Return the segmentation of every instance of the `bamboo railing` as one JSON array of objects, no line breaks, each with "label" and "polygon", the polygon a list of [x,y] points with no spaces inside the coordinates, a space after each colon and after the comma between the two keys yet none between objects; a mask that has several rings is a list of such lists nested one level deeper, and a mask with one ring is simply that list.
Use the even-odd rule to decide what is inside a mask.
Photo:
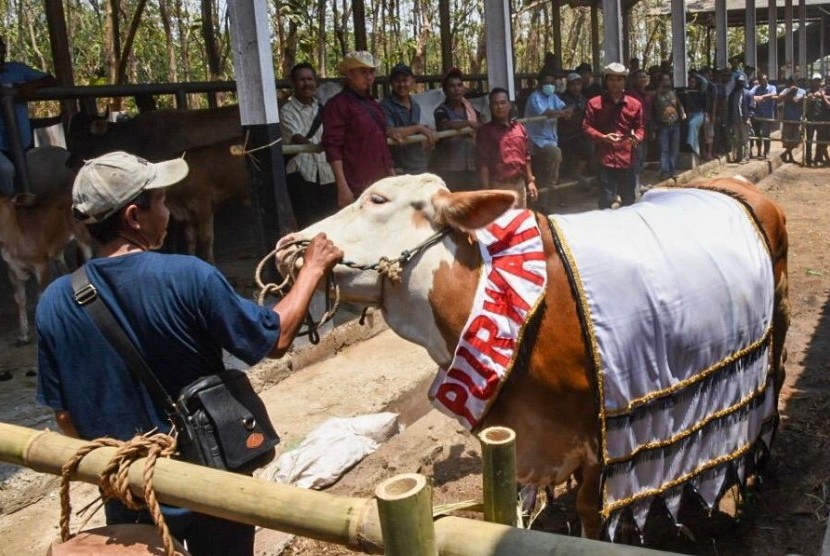
[{"label": "bamboo railing", "polygon": [[[376,500],[335,495],[262,481],[254,478],[168,459],[160,459],[156,464],[153,482],[159,502],[188,508],[214,516],[347,546],[355,550],[377,554],[383,551],[382,527]],[[504,525],[445,515],[434,521],[435,548],[441,556],[508,556],[601,555],[661,554],[644,549],[514,528]],[[40,472],[59,475],[63,464],[87,443],[52,432],[35,430],[0,422],[0,460]],[[100,474],[115,452],[116,448],[98,448],[84,458],[72,479],[98,485]],[[131,491],[140,497],[143,491],[143,459],[138,459],[130,468],[128,477]],[[407,488],[399,482],[396,492],[403,499]],[[415,491],[424,485],[416,481],[410,481]]]}]

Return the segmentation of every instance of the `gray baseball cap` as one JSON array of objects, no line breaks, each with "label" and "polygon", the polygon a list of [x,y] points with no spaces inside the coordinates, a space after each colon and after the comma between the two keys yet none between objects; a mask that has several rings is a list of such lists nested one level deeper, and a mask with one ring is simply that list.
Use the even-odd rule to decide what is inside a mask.
[{"label": "gray baseball cap", "polygon": [[188,165],[182,157],[153,164],[142,158],[123,151],[115,151],[87,161],[77,174],[73,187],[73,211],[76,217],[87,223],[101,222],[114,214],[145,190],[157,189],[171,186],[183,180],[188,175]]}]

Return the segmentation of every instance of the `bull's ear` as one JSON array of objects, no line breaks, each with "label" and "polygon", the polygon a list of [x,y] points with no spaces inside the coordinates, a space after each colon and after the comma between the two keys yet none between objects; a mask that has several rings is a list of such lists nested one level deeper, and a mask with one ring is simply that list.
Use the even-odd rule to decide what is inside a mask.
[{"label": "bull's ear", "polygon": [[486,191],[448,193],[443,191],[435,194],[432,199],[432,203],[435,210],[435,223],[440,226],[447,226],[457,229],[469,231],[481,228],[489,224],[513,206],[516,201],[516,197],[514,193],[502,190],[485,190]]}]

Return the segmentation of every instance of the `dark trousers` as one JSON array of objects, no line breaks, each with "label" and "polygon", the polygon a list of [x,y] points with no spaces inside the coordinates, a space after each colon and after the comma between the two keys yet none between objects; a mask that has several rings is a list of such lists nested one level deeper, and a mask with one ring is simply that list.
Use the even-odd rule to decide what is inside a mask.
[{"label": "dark trousers", "polygon": [[806,150],[805,159],[807,164],[822,162],[827,159],[827,145],[815,145],[815,156],[813,156],[813,140],[821,140],[822,135],[821,126],[809,124],[806,125]]},{"label": "dark trousers", "polygon": [[[178,540],[186,544],[186,548],[192,556],[253,556],[255,526],[242,524],[198,513],[188,510],[162,506],[165,519],[172,535]],[[110,500],[104,505],[107,525],[140,523],[153,525],[153,520],[148,511],[135,512],[126,508],[120,501]]]},{"label": "dark trousers", "polygon": [[601,166],[599,168],[599,174],[601,189],[598,205],[600,209],[604,209],[611,208],[616,196],[620,197],[622,206],[632,205],[635,201],[636,180],[634,171],[630,168],[612,168]]},{"label": "dark trousers", "polygon": [[753,132],[753,136],[763,138],[761,139],[753,139],[752,143],[756,148],[759,155],[761,154],[761,148],[763,143],[763,155],[766,156],[770,153],[770,135],[772,124],[771,122],[762,122],[754,120],[752,122]]},{"label": "dark trousers", "polygon": [[289,196],[298,225],[299,229],[305,228],[337,212],[337,191],[335,183],[325,184],[319,184],[306,181],[298,171],[287,175],[287,184]]}]

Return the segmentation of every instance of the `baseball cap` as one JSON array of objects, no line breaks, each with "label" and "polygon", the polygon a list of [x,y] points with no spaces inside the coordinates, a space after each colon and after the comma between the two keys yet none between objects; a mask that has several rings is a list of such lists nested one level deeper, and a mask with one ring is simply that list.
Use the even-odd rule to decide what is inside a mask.
[{"label": "baseball cap", "polygon": [[188,165],[182,157],[153,164],[142,158],[123,151],[115,151],[87,161],[77,174],[72,191],[73,211],[78,219],[88,223],[100,222],[111,216],[139,195],[142,191],[167,187],[176,184],[188,175]]},{"label": "baseball cap", "polygon": [[360,68],[377,68],[379,64],[373,54],[367,51],[353,51],[347,53],[340,62],[339,67],[340,73],[345,75],[349,70]]},{"label": "baseball cap", "polygon": [[567,76],[567,82],[571,82],[576,80],[580,80],[583,78],[577,73],[569,73]]},{"label": "baseball cap", "polygon": [[399,63],[394,66],[390,72],[390,77],[392,77],[399,73],[402,73],[408,76],[414,76],[412,69],[407,65],[403,63]]},{"label": "baseball cap", "polygon": [[821,80],[822,78],[821,74],[819,73],[814,73],[812,76],[812,80]]}]

